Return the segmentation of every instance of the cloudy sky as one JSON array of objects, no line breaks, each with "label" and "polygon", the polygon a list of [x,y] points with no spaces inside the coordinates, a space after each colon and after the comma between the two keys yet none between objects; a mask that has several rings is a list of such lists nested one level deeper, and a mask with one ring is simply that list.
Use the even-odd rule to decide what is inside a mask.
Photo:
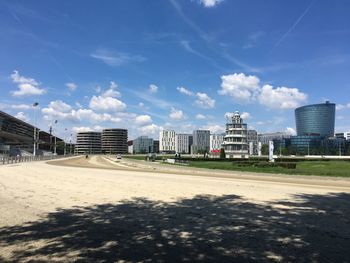
[{"label": "cloudy sky", "polygon": [[156,138],[160,129],[172,128],[179,132],[189,132],[197,128],[205,128],[215,132],[223,132],[226,116],[235,111],[240,111],[250,127],[262,132],[294,130],[294,107],[309,103],[318,103],[327,100],[337,103],[337,131],[350,130],[350,2],[346,0],[268,0],[195,0],[61,1],[10,1],[0,0],[0,109],[34,124],[33,102],[38,102],[36,124],[47,131],[49,124],[57,120],[56,131],[62,137],[67,133],[111,127],[128,127],[130,139],[140,135],[149,135]]}]

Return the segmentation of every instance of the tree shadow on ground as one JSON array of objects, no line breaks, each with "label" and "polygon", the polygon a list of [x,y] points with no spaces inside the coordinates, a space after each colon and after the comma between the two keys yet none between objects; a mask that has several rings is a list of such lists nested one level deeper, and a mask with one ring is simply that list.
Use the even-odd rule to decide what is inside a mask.
[{"label": "tree shadow on ground", "polygon": [[159,261],[176,262],[185,261],[258,262],[350,262],[350,194],[341,193],[326,195],[299,195],[296,202],[276,202],[268,204],[257,204],[246,201],[236,195],[216,196],[199,196],[189,199],[183,199],[173,203],[157,202],[141,198],[129,200],[116,204],[106,204],[89,207],[77,207],[73,209],[64,209],[49,215],[43,220],[19,226],[0,228],[0,247],[17,246],[8,260],[13,261],[41,260],[49,261],[113,262],[118,260],[131,261]]}]

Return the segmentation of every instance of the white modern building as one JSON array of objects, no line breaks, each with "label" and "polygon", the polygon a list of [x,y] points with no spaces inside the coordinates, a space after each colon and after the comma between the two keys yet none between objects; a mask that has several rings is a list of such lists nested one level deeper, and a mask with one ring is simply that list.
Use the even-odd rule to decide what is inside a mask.
[{"label": "white modern building", "polygon": [[339,133],[336,133],[335,136],[339,138],[345,138],[346,140],[350,140],[350,132],[343,132]]},{"label": "white modern building", "polygon": [[211,134],[210,137],[210,152],[221,150],[223,141],[224,141],[224,135],[220,134]]},{"label": "white modern building", "polygon": [[226,158],[248,158],[249,156],[248,150],[247,129],[247,124],[243,122],[243,120],[240,116],[239,112],[235,112],[230,121],[226,125],[226,134],[224,137],[223,147],[225,151]]},{"label": "white modern building", "polygon": [[175,142],[176,134],[174,130],[161,130],[159,134],[159,151],[163,153],[175,153],[176,151],[175,145],[177,144]]},{"label": "white modern building", "polygon": [[190,153],[190,137],[193,135],[189,134],[176,134],[175,139],[175,149],[176,153],[179,153],[186,154]]},{"label": "white modern building", "polygon": [[191,152],[192,154],[205,153],[209,153],[210,147],[210,131],[208,130],[194,130],[193,133],[193,143],[191,147]]}]

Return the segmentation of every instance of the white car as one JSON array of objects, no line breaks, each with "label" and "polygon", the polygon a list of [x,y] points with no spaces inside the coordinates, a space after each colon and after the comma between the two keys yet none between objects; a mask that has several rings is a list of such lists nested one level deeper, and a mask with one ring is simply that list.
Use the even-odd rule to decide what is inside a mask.
[{"label": "white car", "polygon": [[121,160],[122,158],[122,156],[118,154],[116,157],[117,160]]}]

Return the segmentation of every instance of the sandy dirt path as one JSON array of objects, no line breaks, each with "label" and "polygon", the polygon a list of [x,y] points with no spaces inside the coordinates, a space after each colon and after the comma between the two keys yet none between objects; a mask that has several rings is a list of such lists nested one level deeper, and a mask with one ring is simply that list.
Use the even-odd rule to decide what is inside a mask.
[{"label": "sandy dirt path", "polygon": [[100,157],[93,156],[86,160],[82,158],[73,158],[62,161],[56,161],[55,165],[39,162],[0,166],[0,261],[28,262],[32,260],[54,261],[113,262],[120,260],[127,262],[144,261],[217,261],[296,262],[350,262],[350,189],[348,180],[336,179],[328,186],[319,182],[300,184],[265,180],[242,179],[241,174],[234,176],[196,176],[163,171],[142,170],[123,164],[115,164]]}]

